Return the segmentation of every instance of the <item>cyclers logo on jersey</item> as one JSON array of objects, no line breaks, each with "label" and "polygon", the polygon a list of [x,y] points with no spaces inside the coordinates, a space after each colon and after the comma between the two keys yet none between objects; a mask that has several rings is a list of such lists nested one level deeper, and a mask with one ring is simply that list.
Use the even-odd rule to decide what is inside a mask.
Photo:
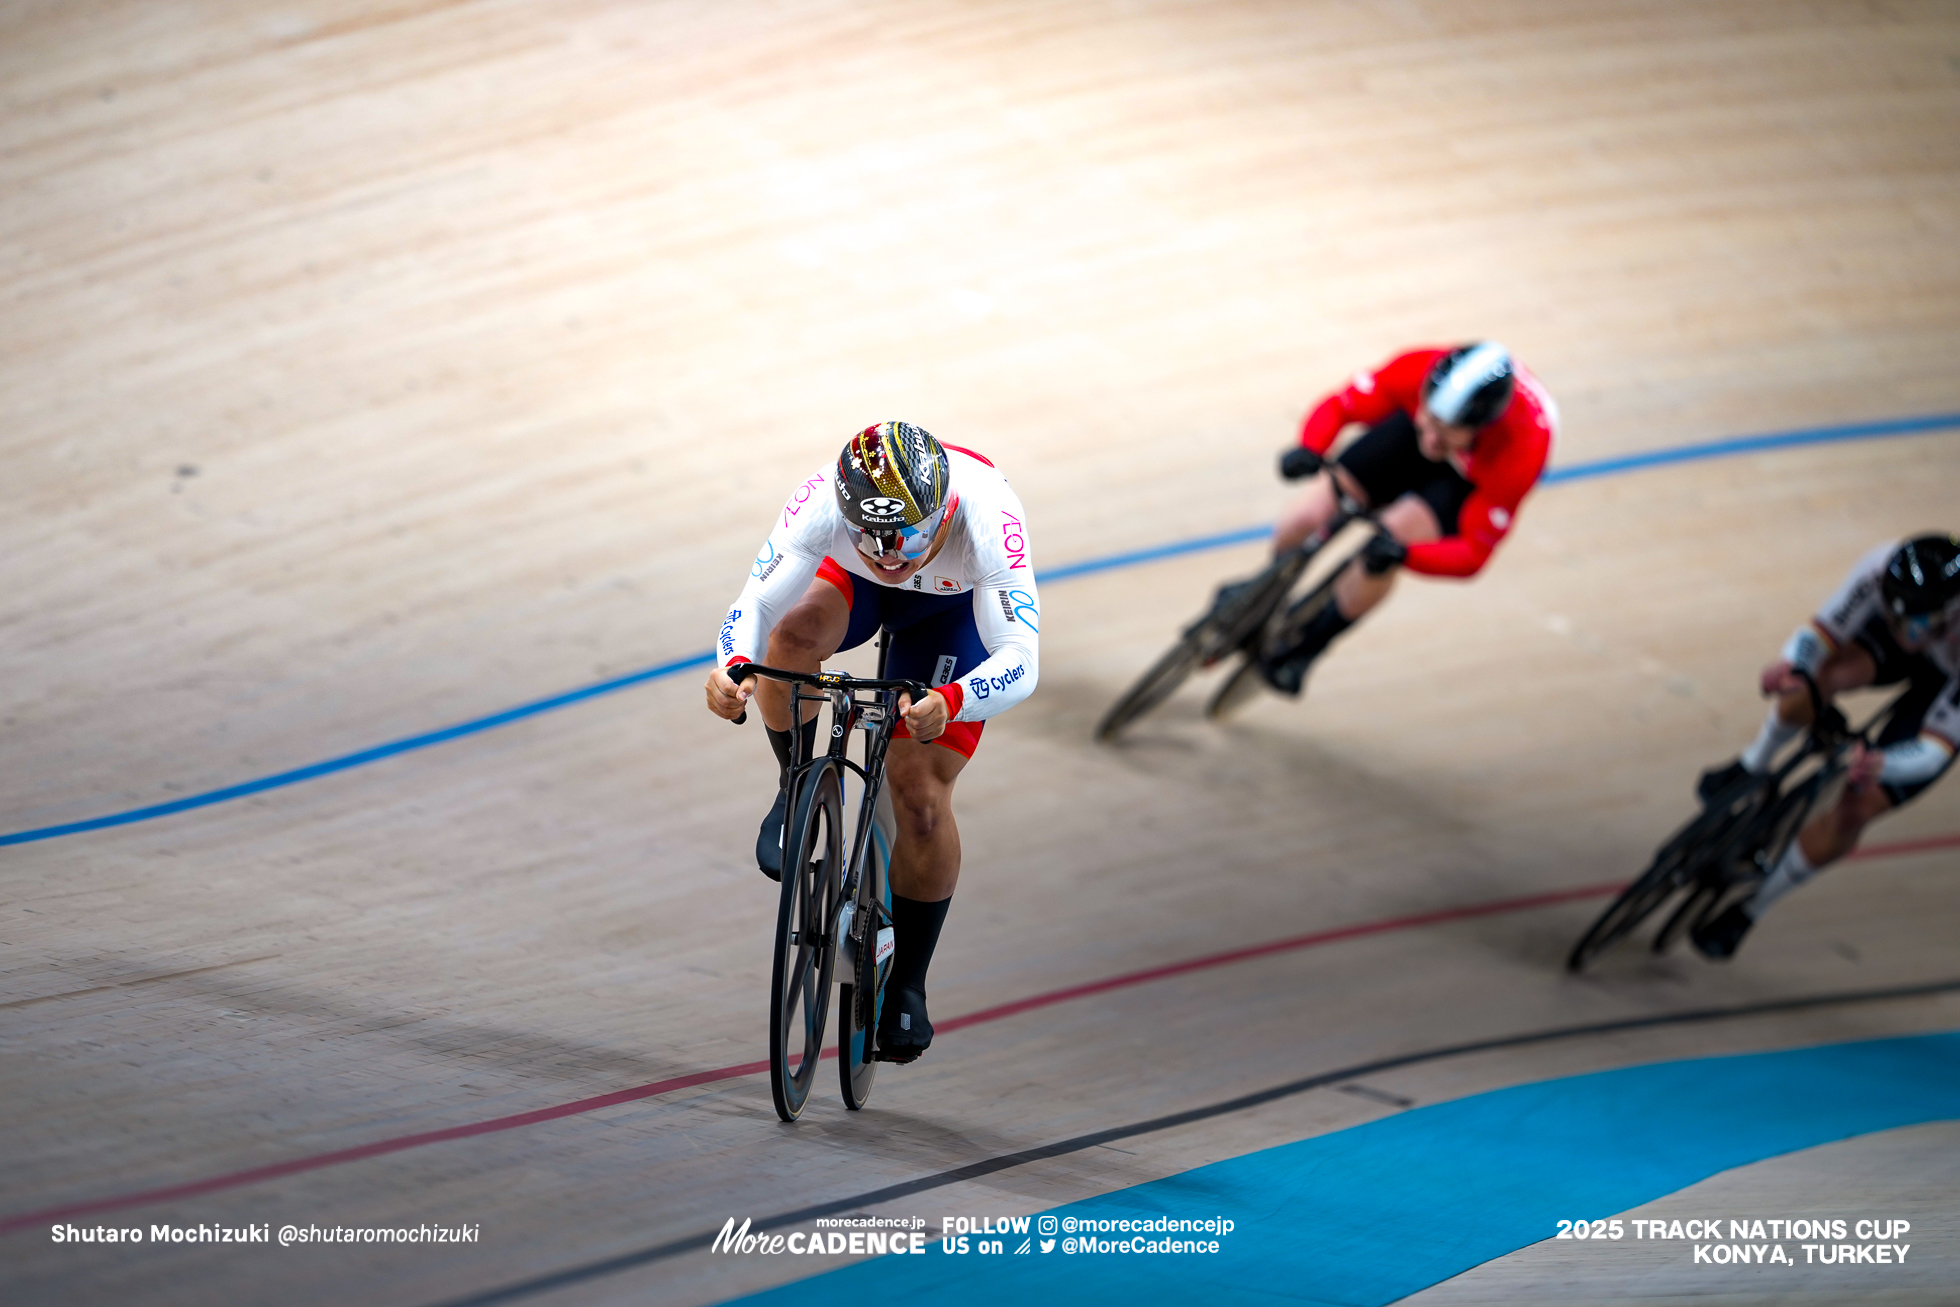
[{"label": "cyclers logo on jersey", "polygon": [[968,679],[967,684],[977,698],[985,699],[995,690],[1005,690],[1023,677],[1028,669],[1022,664],[1011,668],[998,677],[975,676]]},{"label": "cyclers logo on jersey", "polygon": [[1001,589],[997,594],[1004,618],[1009,621],[1020,621],[1038,634],[1039,630],[1037,622],[1039,611],[1032,596],[1025,591]]},{"label": "cyclers logo on jersey", "polygon": [[883,519],[895,519],[902,518],[906,507],[903,501],[887,497],[869,497],[858,500],[858,507],[861,513],[868,518]]},{"label": "cyclers logo on jersey", "polygon": [[719,645],[724,659],[732,655],[734,648],[733,629],[743,612],[738,608],[733,608],[729,612],[721,627],[719,635]]}]

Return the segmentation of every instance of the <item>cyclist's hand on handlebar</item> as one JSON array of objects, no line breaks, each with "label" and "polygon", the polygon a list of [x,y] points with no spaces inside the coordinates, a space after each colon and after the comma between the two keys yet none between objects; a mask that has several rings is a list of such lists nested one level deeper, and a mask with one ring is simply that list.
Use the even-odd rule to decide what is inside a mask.
[{"label": "cyclist's hand on handlebar", "polygon": [[1378,576],[1405,563],[1408,555],[1407,546],[1385,531],[1379,531],[1365,545],[1361,554],[1365,571],[1371,576]]},{"label": "cyclist's hand on handlebar", "polygon": [[950,719],[947,699],[935,690],[927,693],[921,702],[912,703],[908,694],[901,697],[906,724],[912,738],[921,742],[931,741],[943,733]]},{"label": "cyclist's hand on handlebar", "polygon": [[1854,790],[1864,790],[1876,783],[1883,768],[1884,755],[1882,750],[1868,748],[1861,744],[1854,744],[1848,754],[1845,778],[1847,787]]},{"label": "cyclist's hand on handlebar", "polygon": [[1296,480],[1316,474],[1323,469],[1324,460],[1319,453],[1303,445],[1288,450],[1282,454],[1279,463],[1281,474],[1286,480]]},{"label": "cyclist's hand on handlebar", "polygon": [[1770,664],[1763,669],[1760,682],[1762,694],[1766,697],[1775,697],[1804,690],[1804,681],[1788,661],[1779,660]]},{"label": "cyclist's hand on handlebar", "polygon": [[716,715],[727,720],[734,720],[743,713],[753,692],[754,678],[748,678],[738,683],[721,667],[711,669],[705,686],[707,707]]}]

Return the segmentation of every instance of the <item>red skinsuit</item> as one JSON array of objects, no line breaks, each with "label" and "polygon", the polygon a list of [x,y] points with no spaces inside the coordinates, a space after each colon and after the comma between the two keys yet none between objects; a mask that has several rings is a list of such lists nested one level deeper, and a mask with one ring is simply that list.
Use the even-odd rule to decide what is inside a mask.
[{"label": "red skinsuit", "polygon": [[[1453,462],[1474,487],[1459,513],[1457,536],[1408,546],[1407,567],[1419,573],[1465,577],[1478,573],[1514,522],[1518,507],[1544,470],[1557,420],[1556,407],[1537,379],[1514,360],[1517,382],[1513,398],[1499,420],[1479,430],[1471,452]],[[1300,444],[1324,455],[1349,423],[1376,424],[1399,410],[1414,416],[1421,399],[1421,386],[1435,360],[1448,351],[1440,348],[1423,348],[1400,355],[1375,371],[1358,373],[1346,387],[1323,400],[1303,421]]]}]

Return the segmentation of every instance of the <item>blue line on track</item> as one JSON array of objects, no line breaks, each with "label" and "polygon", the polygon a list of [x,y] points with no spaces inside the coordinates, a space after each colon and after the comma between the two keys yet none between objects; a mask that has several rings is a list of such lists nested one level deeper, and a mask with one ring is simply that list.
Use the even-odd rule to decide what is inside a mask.
[{"label": "blue line on track", "polygon": [[1726,439],[1591,461],[1548,470],[1540,480],[1547,485],[1592,478],[1660,466],[1805,446],[1917,434],[1960,427],[1960,413],[1946,413],[1857,424],[1846,424]]},{"label": "blue line on track", "polygon": [[[87,820],[0,835],[0,846],[23,844],[144,821],[276,789],[467,736],[710,663],[713,653],[704,652],[451,726],[225,788]],[[1542,483],[1555,484],[1674,464],[1801,446],[1923,433],[1960,427],[1960,411],[1908,418],[1771,433],[1681,446],[1548,469]],[[1063,565],[1038,574],[1045,584],[1259,540],[1271,533],[1268,524]]]},{"label": "blue line on track", "polygon": [[[1611,1217],[1740,1166],[1847,1138],[1960,1116],[1960,1033],[1940,1033],[1809,1048],[1658,1063],[1516,1086],[1417,1109],[1322,1136],[1259,1151],[1054,1209],[1003,1239],[1002,1255],[945,1254],[931,1229],[923,1255],[881,1256],[737,1301],[810,1307],[888,1301],[948,1307],[989,1307],[1006,1302],[1120,1302],[1133,1307],[1176,1307],[1220,1301],[1378,1307],[1556,1234],[1558,1219]],[[1142,1240],[1218,1240],[1218,1252],[1069,1251],[1063,1221],[1225,1220],[1236,1223],[1230,1234],[1147,1232]],[[1721,1233],[1697,1243],[1781,1243],[1786,1257],[1802,1265],[1801,1239],[1730,1239],[1727,1218],[1756,1214],[1720,1212]],[[1094,1238],[1115,1243],[1133,1235],[1104,1225]],[[1051,1245],[1016,1255],[1028,1235]]]},{"label": "blue line on track", "polygon": [[1037,575],[1040,584],[1049,584],[1077,577],[1142,564],[1180,555],[1266,540],[1273,529],[1269,523],[1232,531],[1084,561],[1044,570]]},{"label": "blue line on track", "polygon": [[701,653],[431,732],[401,739],[318,763],[193,796],[97,818],[0,836],[0,846],[31,842],[147,820],[252,795],[345,770],[488,730],[712,662],[712,653]]}]

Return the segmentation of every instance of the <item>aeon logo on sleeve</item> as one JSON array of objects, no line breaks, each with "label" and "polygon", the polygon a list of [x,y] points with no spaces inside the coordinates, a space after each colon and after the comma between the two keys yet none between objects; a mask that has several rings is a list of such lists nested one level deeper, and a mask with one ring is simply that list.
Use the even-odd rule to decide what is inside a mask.
[{"label": "aeon logo on sleeve", "polygon": [[824,485],[824,477],[818,476],[806,481],[794,492],[783,508],[782,522],[785,527],[790,526],[792,518],[800,513],[810,500],[816,488]]},{"label": "aeon logo on sleeve", "polygon": [[1024,523],[1006,510],[1002,510],[1002,543],[1010,569],[1027,567]]}]

